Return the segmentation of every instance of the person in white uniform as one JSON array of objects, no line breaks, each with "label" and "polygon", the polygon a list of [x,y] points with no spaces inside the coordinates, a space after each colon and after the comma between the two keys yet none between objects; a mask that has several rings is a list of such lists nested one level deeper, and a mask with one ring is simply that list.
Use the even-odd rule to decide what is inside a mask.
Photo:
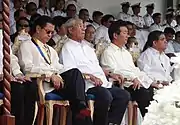
[{"label": "person in white uniform", "polygon": [[136,28],[140,29],[144,28],[145,24],[143,17],[139,15],[141,7],[140,6],[141,3],[137,3],[133,5],[131,5],[131,7],[133,12],[132,19],[132,23],[133,23],[138,27]]},{"label": "person in white uniform", "polygon": [[153,17],[154,23],[152,24],[151,25],[149,29],[150,32],[157,30],[159,31],[163,31],[163,27],[161,25],[161,13],[154,13],[152,17]]},{"label": "person in white uniform", "polygon": [[180,31],[178,31],[177,33],[176,31],[175,38],[175,39],[173,43],[174,50],[177,54],[178,53],[180,52]]},{"label": "person in white uniform", "polygon": [[37,13],[41,15],[42,17],[42,15],[51,16],[51,14],[48,8],[47,9],[47,4],[46,0],[40,0],[39,3],[39,8],[37,9]]},{"label": "person in white uniform", "polygon": [[53,11],[52,12],[51,16],[52,18],[56,16],[59,16],[66,17],[65,8],[65,0],[57,0],[56,3],[56,5]]},{"label": "person in white uniform", "polygon": [[147,14],[143,16],[145,24],[147,27],[150,27],[152,23],[153,25],[154,21],[152,17],[152,16],[154,9],[154,3],[152,3],[147,5],[146,4],[146,8]]},{"label": "person in white uniform", "polygon": [[114,20],[114,16],[112,15],[106,14],[108,15],[104,15],[101,20],[101,24],[103,24],[96,30],[95,37],[95,44],[97,44],[100,40],[105,41],[107,42],[105,43],[110,43],[110,41],[108,33],[108,29],[110,25],[111,25]]},{"label": "person in white uniform", "polygon": [[[104,73],[102,69],[99,64],[98,60],[94,51],[83,39],[84,39],[85,28],[83,24],[82,20],[73,18],[66,22],[66,25],[68,33],[69,41],[65,43],[62,49],[62,54],[61,52],[62,59],[65,69],[77,68],[83,73],[85,77],[86,87],[86,92],[89,94],[93,94],[95,97],[94,109],[95,109],[93,117],[93,125],[113,125],[117,124],[118,125],[120,124],[129,101],[129,93],[126,91],[120,88],[116,87],[112,87],[112,83],[108,82]],[[116,75],[118,79],[117,79],[120,83],[118,84],[122,83],[121,79],[119,75]],[[114,74],[109,74],[109,76],[110,76]]]},{"label": "person in white uniform", "polygon": [[[163,29],[166,29],[164,28],[169,27],[174,28],[177,24],[178,23],[173,23],[174,19],[174,16],[172,12],[167,12],[165,17],[166,19],[164,24],[163,25]],[[176,22],[176,21],[175,20],[175,22]]]},{"label": "person in white uniform", "polygon": [[174,50],[173,44],[174,40],[173,40],[175,33],[174,29],[170,27],[167,27],[166,29],[165,27],[164,34],[168,43],[166,50],[165,48],[165,52],[169,57],[173,56],[175,51]]},{"label": "person in white uniform", "polygon": [[96,30],[98,28],[101,26],[101,20],[103,16],[103,13],[100,11],[94,11],[92,15],[93,22],[92,24]]},{"label": "person in white uniform", "polygon": [[76,6],[77,12],[81,11],[79,10],[83,8],[83,4],[78,0],[66,0],[65,6],[65,10],[66,9],[68,5],[73,4]]},{"label": "person in white uniform", "polygon": [[46,77],[44,81],[43,82],[43,87],[45,91],[46,95],[48,93],[53,93],[61,97],[65,100],[69,100],[72,113],[72,125],[91,125],[90,122],[86,119],[90,119],[90,111],[87,107],[85,97],[85,83],[82,75],[80,71],[76,68],[64,71],[64,69],[63,65],[59,63],[59,58],[55,50],[51,47],[46,44],[47,41],[51,38],[52,34],[54,31],[54,27],[53,22],[51,18],[47,16],[42,16],[35,20],[35,22],[33,28],[34,33],[31,40],[22,43],[20,47],[19,54],[19,59],[21,67],[24,72],[26,76],[32,76],[35,74],[46,75]]},{"label": "person in white uniform", "polygon": [[117,15],[117,19],[120,19],[124,21],[130,21],[131,22],[132,21],[130,13],[129,15],[128,13],[130,5],[130,3],[128,2],[124,2],[122,3],[121,4],[122,8],[122,12],[119,12],[118,17]]},{"label": "person in white uniform", "polygon": [[180,15],[178,15],[177,14],[176,19],[177,24],[174,28],[176,32],[180,31]]},{"label": "person in white uniform", "polygon": [[168,85],[172,80],[171,75],[170,77],[171,70],[170,61],[168,57],[164,52],[165,48],[166,49],[168,42],[167,44],[166,38],[163,32],[159,31],[154,31],[150,33],[148,37],[148,40],[144,48],[144,50],[137,62],[138,67],[143,71],[154,81],[162,84],[163,85]]}]

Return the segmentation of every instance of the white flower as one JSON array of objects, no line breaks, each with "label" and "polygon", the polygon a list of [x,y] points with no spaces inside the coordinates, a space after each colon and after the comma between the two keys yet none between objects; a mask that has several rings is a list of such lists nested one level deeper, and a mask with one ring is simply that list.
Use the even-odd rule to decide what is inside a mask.
[{"label": "white flower", "polygon": [[148,112],[145,116],[142,125],[180,125],[180,81],[176,81],[171,84],[172,85],[166,86],[162,89],[156,91],[156,93],[153,98],[154,98],[154,102],[153,100],[148,108],[147,106]]}]

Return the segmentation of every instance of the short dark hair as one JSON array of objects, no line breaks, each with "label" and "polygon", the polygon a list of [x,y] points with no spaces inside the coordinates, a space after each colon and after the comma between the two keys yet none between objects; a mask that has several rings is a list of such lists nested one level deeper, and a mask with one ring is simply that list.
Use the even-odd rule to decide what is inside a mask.
[{"label": "short dark hair", "polygon": [[105,15],[104,15],[101,20],[101,24],[104,24],[102,23],[106,22],[111,18],[115,19],[114,18],[114,16],[109,14]]},{"label": "short dark hair", "polygon": [[92,18],[99,17],[97,16],[102,16],[104,14],[102,12],[98,11],[94,11],[92,15]]},{"label": "short dark hair", "polygon": [[175,30],[174,29],[170,27],[166,27],[164,30],[164,34],[169,34],[170,33],[174,35],[175,34]]},{"label": "short dark hair", "polygon": [[92,24],[88,24],[86,27],[87,30],[89,27],[92,27],[96,30],[94,26]]},{"label": "short dark hair", "polygon": [[55,25],[53,23],[53,19],[51,17],[47,16],[41,16],[36,20],[35,21],[33,25],[32,30],[35,34],[36,30],[36,27],[39,26],[42,28],[44,28],[47,24],[48,23]]},{"label": "short dark hair", "polygon": [[66,11],[72,6],[76,8],[77,7],[73,4],[69,4],[66,9]]},{"label": "short dark hair", "polygon": [[180,32],[180,31],[177,31],[175,34],[175,37],[176,39],[178,34],[179,36]]},{"label": "short dark hair", "polygon": [[30,21],[25,17],[20,17],[16,22],[16,31],[18,29],[20,22],[20,21],[24,20],[28,22],[28,23],[30,27]]},{"label": "short dark hair", "polygon": [[41,15],[37,13],[33,15],[32,15],[30,19],[31,27],[34,23],[36,19],[37,20],[40,16],[41,18]]},{"label": "short dark hair", "polygon": [[128,25],[133,25],[131,26],[135,25],[135,24],[129,21],[124,22],[126,23],[126,27]]},{"label": "short dark hair", "polygon": [[82,8],[79,12],[79,15],[83,13],[81,12],[87,11],[85,12],[89,12],[88,9],[83,8],[83,10]]},{"label": "short dark hair", "polygon": [[14,18],[18,17],[17,18],[20,16],[20,12],[23,12],[25,10],[21,9],[17,9],[14,13]]},{"label": "short dark hair", "polygon": [[156,31],[158,30],[150,32],[150,34],[148,36],[147,43],[146,41],[145,45],[143,49],[143,52],[150,47],[154,46],[153,45],[153,41],[158,40],[159,40],[160,35],[165,34],[161,31]]},{"label": "short dark hair", "polygon": [[63,24],[67,23],[66,22],[69,18],[68,17],[56,16],[53,18],[53,24],[55,25],[55,29],[57,32],[58,28],[60,28]]},{"label": "short dark hair", "polygon": [[176,17],[176,21],[178,19],[180,19],[180,15],[177,15]]},{"label": "short dark hair", "polygon": [[159,16],[161,16],[161,13],[154,13],[152,17],[154,19]]},{"label": "short dark hair", "polygon": [[116,21],[114,21],[111,25],[108,30],[109,37],[112,42],[113,38],[113,34],[115,33],[120,34],[120,27],[126,27],[126,23],[124,21],[120,20]]},{"label": "short dark hair", "polygon": [[32,5],[36,6],[37,9],[37,5],[33,2],[29,2],[26,6],[26,10],[27,12],[30,11]]}]

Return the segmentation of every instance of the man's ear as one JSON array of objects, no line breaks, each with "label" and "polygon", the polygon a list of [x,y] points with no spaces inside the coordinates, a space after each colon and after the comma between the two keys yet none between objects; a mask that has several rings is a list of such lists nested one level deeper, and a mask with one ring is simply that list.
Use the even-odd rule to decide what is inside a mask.
[{"label": "man's ear", "polygon": [[117,33],[113,33],[113,39],[117,39],[118,36]]},{"label": "man's ear", "polygon": [[36,32],[39,33],[41,28],[40,26],[36,26]]},{"label": "man's ear", "polygon": [[153,41],[153,46],[156,46],[157,42],[155,41]]},{"label": "man's ear", "polygon": [[67,27],[67,32],[69,32],[71,34],[73,31],[72,32],[73,28],[74,27],[69,27],[68,29]]}]

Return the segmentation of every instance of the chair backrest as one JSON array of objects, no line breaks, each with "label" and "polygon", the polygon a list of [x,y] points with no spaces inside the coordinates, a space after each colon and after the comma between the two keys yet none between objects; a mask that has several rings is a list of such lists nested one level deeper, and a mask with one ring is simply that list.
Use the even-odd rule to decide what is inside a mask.
[{"label": "chair backrest", "polygon": [[101,56],[104,51],[110,44],[109,42],[102,38],[98,40],[100,41],[97,42],[95,49],[96,47],[95,52],[98,59],[99,61],[101,57]]},{"label": "chair backrest", "polygon": [[60,53],[62,48],[64,44],[68,39],[68,37],[66,36],[64,37],[60,37],[62,38],[58,40],[56,44],[53,48],[55,49],[58,54]]}]

